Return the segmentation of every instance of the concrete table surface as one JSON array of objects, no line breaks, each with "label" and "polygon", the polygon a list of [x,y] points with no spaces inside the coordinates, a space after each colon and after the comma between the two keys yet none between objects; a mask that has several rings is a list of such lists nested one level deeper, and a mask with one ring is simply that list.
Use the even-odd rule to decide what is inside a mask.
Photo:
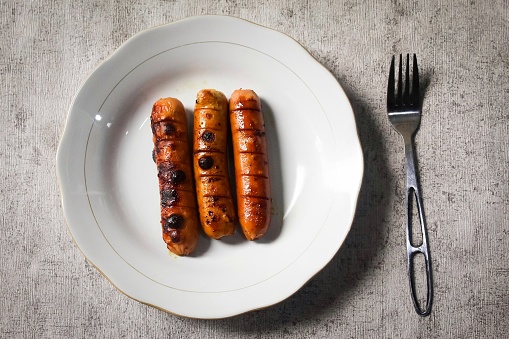
[{"label": "concrete table surface", "polygon": [[[5,1],[0,1],[0,101],[2,124],[0,131],[1,228],[0,237],[0,338],[413,338],[509,338],[509,176],[509,4],[508,0],[428,1],[298,1],[294,0],[226,1],[199,0],[191,1]],[[215,321],[181,318],[140,303],[119,292],[84,258],[70,235],[63,215],[56,173],[55,155],[72,99],[92,70],[132,35],[146,28],[201,14],[221,14],[243,18],[284,33],[297,40],[338,79],[352,102],[364,154],[365,173],[355,218],[348,238],[331,262],[292,297],[269,308]],[[431,315],[422,319],[413,311],[408,288],[404,239],[404,167],[402,138],[390,127],[386,115],[386,85],[390,55],[409,52],[417,54],[425,90],[423,122],[415,140],[433,263],[434,301]]]}]

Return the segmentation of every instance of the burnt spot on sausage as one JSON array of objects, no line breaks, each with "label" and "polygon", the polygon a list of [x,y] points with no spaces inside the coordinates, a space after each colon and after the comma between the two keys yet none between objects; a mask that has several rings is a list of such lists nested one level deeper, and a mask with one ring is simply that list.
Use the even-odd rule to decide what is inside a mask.
[{"label": "burnt spot on sausage", "polygon": [[215,138],[215,134],[213,132],[209,131],[204,131],[202,135],[201,136],[202,140],[204,140],[206,142],[212,142]]},{"label": "burnt spot on sausage", "polygon": [[152,158],[155,164],[156,160],[156,152],[155,147],[152,151]]},{"label": "burnt spot on sausage", "polygon": [[176,164],[171,162],[163,162],[158,164],[158,177],[161,182],[168,183],[172,184],[171,180],[171,176],[172,174],[176,169]]},{"label": "burnt spot on sausage", "polygon": [[165,222],[163,226],[165,231],[169,232],[173,229],[179,229],[182,227],[184,219],[181,214],[176,214],[174,213],[169,216],[165,221]]},{"label": "burnt spot on sausage", "polygon": [[209,156],[203,156],[198,160],[198,164],[200,168],[206,170],[212,168],[212,167],[214,164],[213,158]]},{"label": "burnt spot on sausage", "polygon": [[170,189],[168,190],[163,190],[161,193],[161,206],[164,207],[171,206],[175,204],[179,198],[179,196],[178,192],[174,189]]},{"label": "burnt spot on sausage", "polygon": [[170,238],[174,243],[179,243],[181,240],[181,235],[179,231],[174,229],[169,232]]},{"label": "burnt spot on sausage", "polygon": [[209,210],[208,213],[208,217],[205,218],[205,222],[208,226],[209,225],[214,222],[217,222],[219,218],[214,214],[214,212]]},{"label": "burnt spot on sausage", "polygon": [[180,170],[175,170],[170,173],[170,183],[175,184],[179,184],[184,182],[186,178],[186,175],[184,171],[179,169]]},{"label": "burnt spot on sausage", "polygon": [[164,127],[164,134],[169,135],[170,135],[174,134],[177,129],[176,129],[174,124],[166,123],[166,125]]},{"label": "burnt spot on sausage", "polygon": [[175,169],[175,164],[170,162],[163,162],[158,165],[158,171],[160,175],[166,175]]}]

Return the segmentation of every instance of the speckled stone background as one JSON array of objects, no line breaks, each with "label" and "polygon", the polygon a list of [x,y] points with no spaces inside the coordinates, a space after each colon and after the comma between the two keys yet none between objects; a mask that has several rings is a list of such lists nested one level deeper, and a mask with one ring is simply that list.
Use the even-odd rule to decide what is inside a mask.
[{"label": "speckled stone background", "polygon": [[[509,184],[508,157],[509,139],[509,4],[508,0],[430,1],[297,1],[293,0],[221,1],[206,0],[184,1],[5,1],[0,1],[0,102],[2,122],[0,133],[1,226],[0,239],[0,336],[4,338],[458,338],[509,338]],[[62,213],[55,164],[55,155],[71,100],[92,70],[132,35],[147,28],[200,14],[222,14],[240,17],[280,31],[296,39],[337,78],[351,99],[364,152],[365,174],[356,215],[349,238],[328,266],[292,297],[272,307],[223,320],[205,321],[178,317],[136,302],[118,291],[86,261],[70,236]],[[425,92],[423,122],[416,138],[418,161],[432,253],[435,292],[432,314],[425,319],[416,315],[410,301],[405,263],[404,232],[404,171],[402,140],[387,122],[385,107],[386,81],[391,54],[413,52],[418,55]]]}]

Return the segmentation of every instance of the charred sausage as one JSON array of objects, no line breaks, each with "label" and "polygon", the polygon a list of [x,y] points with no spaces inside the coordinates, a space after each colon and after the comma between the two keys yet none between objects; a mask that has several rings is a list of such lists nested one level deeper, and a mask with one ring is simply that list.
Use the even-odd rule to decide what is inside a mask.
[{"label": "charred sausage", "polygon": [[151,115],[151,124],[154,146],[153,156],[157,165],[160,197],[162,237],[170,251],[180,256],[189,255],[194,251],[197,245],[199,233],[199,224],[196,203],[196,195],[194,189],[186,113],[183,104],[176,98],[163,98],[154,103]]},{"label": "charred sausage", "polygon": [[262,113],[260,99],[254,91],[246,89],[240,89],[234,91],[230,98],[229,104],[235,174],[237,205],[239,222],[244,234],[248,240],[255,240],[264,235],[270,224],[271,197],[269,175],[269,169],[264,120]]},{"label": "charred sausage", "polygon": [[217,239],[233,234],[235,229],[235,212],[228,173],[227,158],[228,106],[228,101],[223,93],[212,89],[205,89],[198,92],[194,112],[193,152],[195,181],[200,222],[205,233],[210,237]]}]

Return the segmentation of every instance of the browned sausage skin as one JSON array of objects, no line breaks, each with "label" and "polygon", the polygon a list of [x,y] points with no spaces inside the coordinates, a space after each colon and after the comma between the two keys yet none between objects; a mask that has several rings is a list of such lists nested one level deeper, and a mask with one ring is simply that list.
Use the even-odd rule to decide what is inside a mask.
[{"label": "browned sausage skin", "polygon": [[217,239],[233,234],[235,229],[235,212],[229,180],[226,151],[227,145],[228,107],[228,101],[224,94],[212,89],[204,89],[197,93],[194,115],[194,121],[193,156],[196,190],[200,220],[204,232],[210,237]]},{"label": "browned sausage skin", "polygon": [[189,255],[194,251],[197,245],[199,233],[199,224],[196,203],[196,197],[193,184],[190,151],[187,129],[187,120],[184,107],[178,99],[172,98],[163,98],[154,103],[151,115],[151,124],[153,136],[154,148],[153,156],[157,166],[161,207],[161,217],[162,237],[170,251],[180,256]]},{"label": "browned sausage skin", "polygon": [[265,234],[270,224],[271,197],[267,148],[265,134],[265,126],[259,97],[254,91],[247,89],[238,89],[231,94],[229,105],[232,136],[238,215],[240,224],[244,234],[248,240],[256,240]]}]

